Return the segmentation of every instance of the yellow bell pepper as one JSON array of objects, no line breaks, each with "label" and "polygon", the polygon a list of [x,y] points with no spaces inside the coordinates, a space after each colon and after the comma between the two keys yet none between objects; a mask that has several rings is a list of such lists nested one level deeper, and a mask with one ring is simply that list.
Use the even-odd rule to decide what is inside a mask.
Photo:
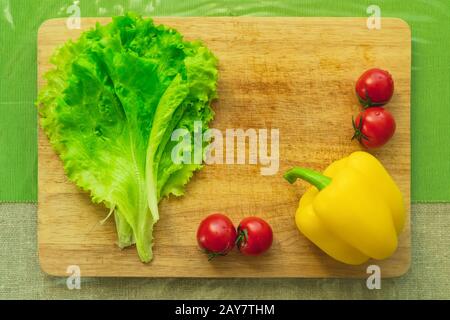
[{"label": "yellow bell pepper", "polygon": [[336,260],[349,264],[356,265],[366,262],[369,258],[380,259],[385,259],[395,252],[398,242],[398,236],[404,227],[405,219],[405,209],[402,194],[393,180],[381,163],[373,156],[366,152],[358,151],[340,160],[333,162],[322,174],[313,170],[295,167],[284,174],[285,179],[293,184],[298,177],[312,184],[300,200],[299,206],[295,218],[298,229],[309,239],[321,249]]}]

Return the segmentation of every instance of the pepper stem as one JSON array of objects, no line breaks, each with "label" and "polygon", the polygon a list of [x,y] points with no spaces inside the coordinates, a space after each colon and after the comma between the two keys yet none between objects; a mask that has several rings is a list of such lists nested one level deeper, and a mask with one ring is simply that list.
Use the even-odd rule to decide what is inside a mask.
[{"label": "pepper stem", "polygon": [[310,169],[298,167],[294,167],[285,173],[284,177],[288,182],[292,184],[298,179],[302,179],[310,183],[315,186],[319,190],[321,190],[330,184],[332,180],[329,177],[325,176],[319,172]]}]

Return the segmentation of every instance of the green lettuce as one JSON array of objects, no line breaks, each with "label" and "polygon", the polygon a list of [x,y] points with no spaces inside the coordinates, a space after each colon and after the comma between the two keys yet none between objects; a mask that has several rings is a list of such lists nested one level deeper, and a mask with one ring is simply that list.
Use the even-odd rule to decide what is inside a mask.
[{"label": "green lettuce", "polygon": [[39,93],[37,104],[41,119],[40,123],[51,144],[62,160],[67,177],[82,189],[89,192],[94,203],[103,203],[114,214],[118,238],[118,245],[122,248],[135,244],[141,261],[146,262],[152,260],[153,226],[159,220],[158,204],[160,199],[171,194],[178,196],[184,194],[184,187],[195,171],[201,168],[201,164],[174,163],[171,158],[172,149],[178,142],[171,139],[172,132],[177,128],[187,129],[193,135],[195,121],[202,122],[202,130],[206,130],[214,115],[210,105],[217,94],[217,58],[199,41],[185,41],[180,33],[163,25],[156,26],[151,19],[145,19],[130,13],[124,16],[115,17],[110,24],[96,27],[83,33],[77,41],[69,41],[55,52],[51,60],[55,67],[45,75],[47,83]]}]

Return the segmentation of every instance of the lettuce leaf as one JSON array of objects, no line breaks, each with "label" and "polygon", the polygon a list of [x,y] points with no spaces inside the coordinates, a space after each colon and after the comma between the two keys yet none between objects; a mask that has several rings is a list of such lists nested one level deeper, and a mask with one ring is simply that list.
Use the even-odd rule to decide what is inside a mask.
[{"label": "lettuce leaf", "polygon": [[174,129],[183,128],[194,134],[194,121],[201,121],[203,130],[207,128],[214,115],[210,105],[217,95],[217,58],[199,41],[186,42],[180,33],[163,25],[156,26],[151,20],[129,13],[124,16],[114,17],[111,24],[96,27],[83,33],[77,41],[69,41],[55,52],[51,60],[55,67],[45,75],[47,83],[39,93],[37,104],[41,119],[40,123],[51,144],[62,160],[67,177],[82,189],[89,192],[94,203],[102,203],[114,213],[118,238],[118,245],[122,248],[135,244],[141,261],[146,262],[152,260],[153,226],[159,220],[158,203],[162,197],[172,194],[177,196],[184,195],[184,187],[195,171],[201,168],[201,164],[177,164],[171,160],[171,151],[177,142],[170,139]]}]

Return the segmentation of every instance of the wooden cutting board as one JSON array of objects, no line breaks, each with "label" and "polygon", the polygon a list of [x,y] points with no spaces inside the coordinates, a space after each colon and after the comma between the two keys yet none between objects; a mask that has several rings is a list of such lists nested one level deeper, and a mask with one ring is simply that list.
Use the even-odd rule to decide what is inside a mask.
[{"label": "wooden cutting board", "polygon": [[[116,246],[116,235],[113,218],[103,225],[99,223],[108,213],[102,205],[93,205],[87,194],[80,191],[65,177],[61,163],[42,131],[39,135],[39,189],[38,230],[39,256],[42,269],[49,274],[64,276],[69,265],[79,265],[82,276],[206,277],[365,277],[368,264],[380,265],[383,277],[400,276],[408,270],[410,263],[410,90],[411,36],[409,26],[400,19],[382,19],[382,30],[368,30],[364,18],[177,18],[168,17],[155,20],[173,27],[183,33],[187,39],[201,39],[220,59],[219,99],[214,103],[216,117],[212,125],[216,129],[237,128],[280,129],[280,162],[278,174],[271,176],[262,176],[258,165],[208,165],[191,180],[185,197],[162,200],[160,207],[161,218],[155,228],[154,260],[148,264],[140,263],[134,247],[121,250]],[[403,192],[408,210],[406,230],[401,234],[398,251],[385,261],[373,261],[361,266],[348,266],[335,261],[324,254],[298,232],[293,221],[298,201],[308,185],[301,182],[291,186],[281,176],[291,166],[300,165],[322,170],[330,163],[360,148],[357,142],[350,140],[352,133],[351,119],[360,109],[354,93],[354,83],[361,73],[372,66],[390,70],[395,80],[395,95],[387,107],[396,116],[397,132],[389,144],[374,153],[391,173]],[[266,254],[257,258],[242,256],[235,250],[226,257],[221,257],[209,262],[196,246],[196,230],[201,219],[210,213],[219,211],[227,213],[237,225],[244,216],[257,215],[269,221],[274,231],[274,247]],[[80,32],[93,26],[96,21],[107,23],[109,18],[82,18],[81,30],[68,30],[64,19],[48,20],[40,27],[38,37],[38,66],[39,86],[43,85],[42,74],[50,68],[49,59],[54,49],[69,39],[76,39]]]}]

